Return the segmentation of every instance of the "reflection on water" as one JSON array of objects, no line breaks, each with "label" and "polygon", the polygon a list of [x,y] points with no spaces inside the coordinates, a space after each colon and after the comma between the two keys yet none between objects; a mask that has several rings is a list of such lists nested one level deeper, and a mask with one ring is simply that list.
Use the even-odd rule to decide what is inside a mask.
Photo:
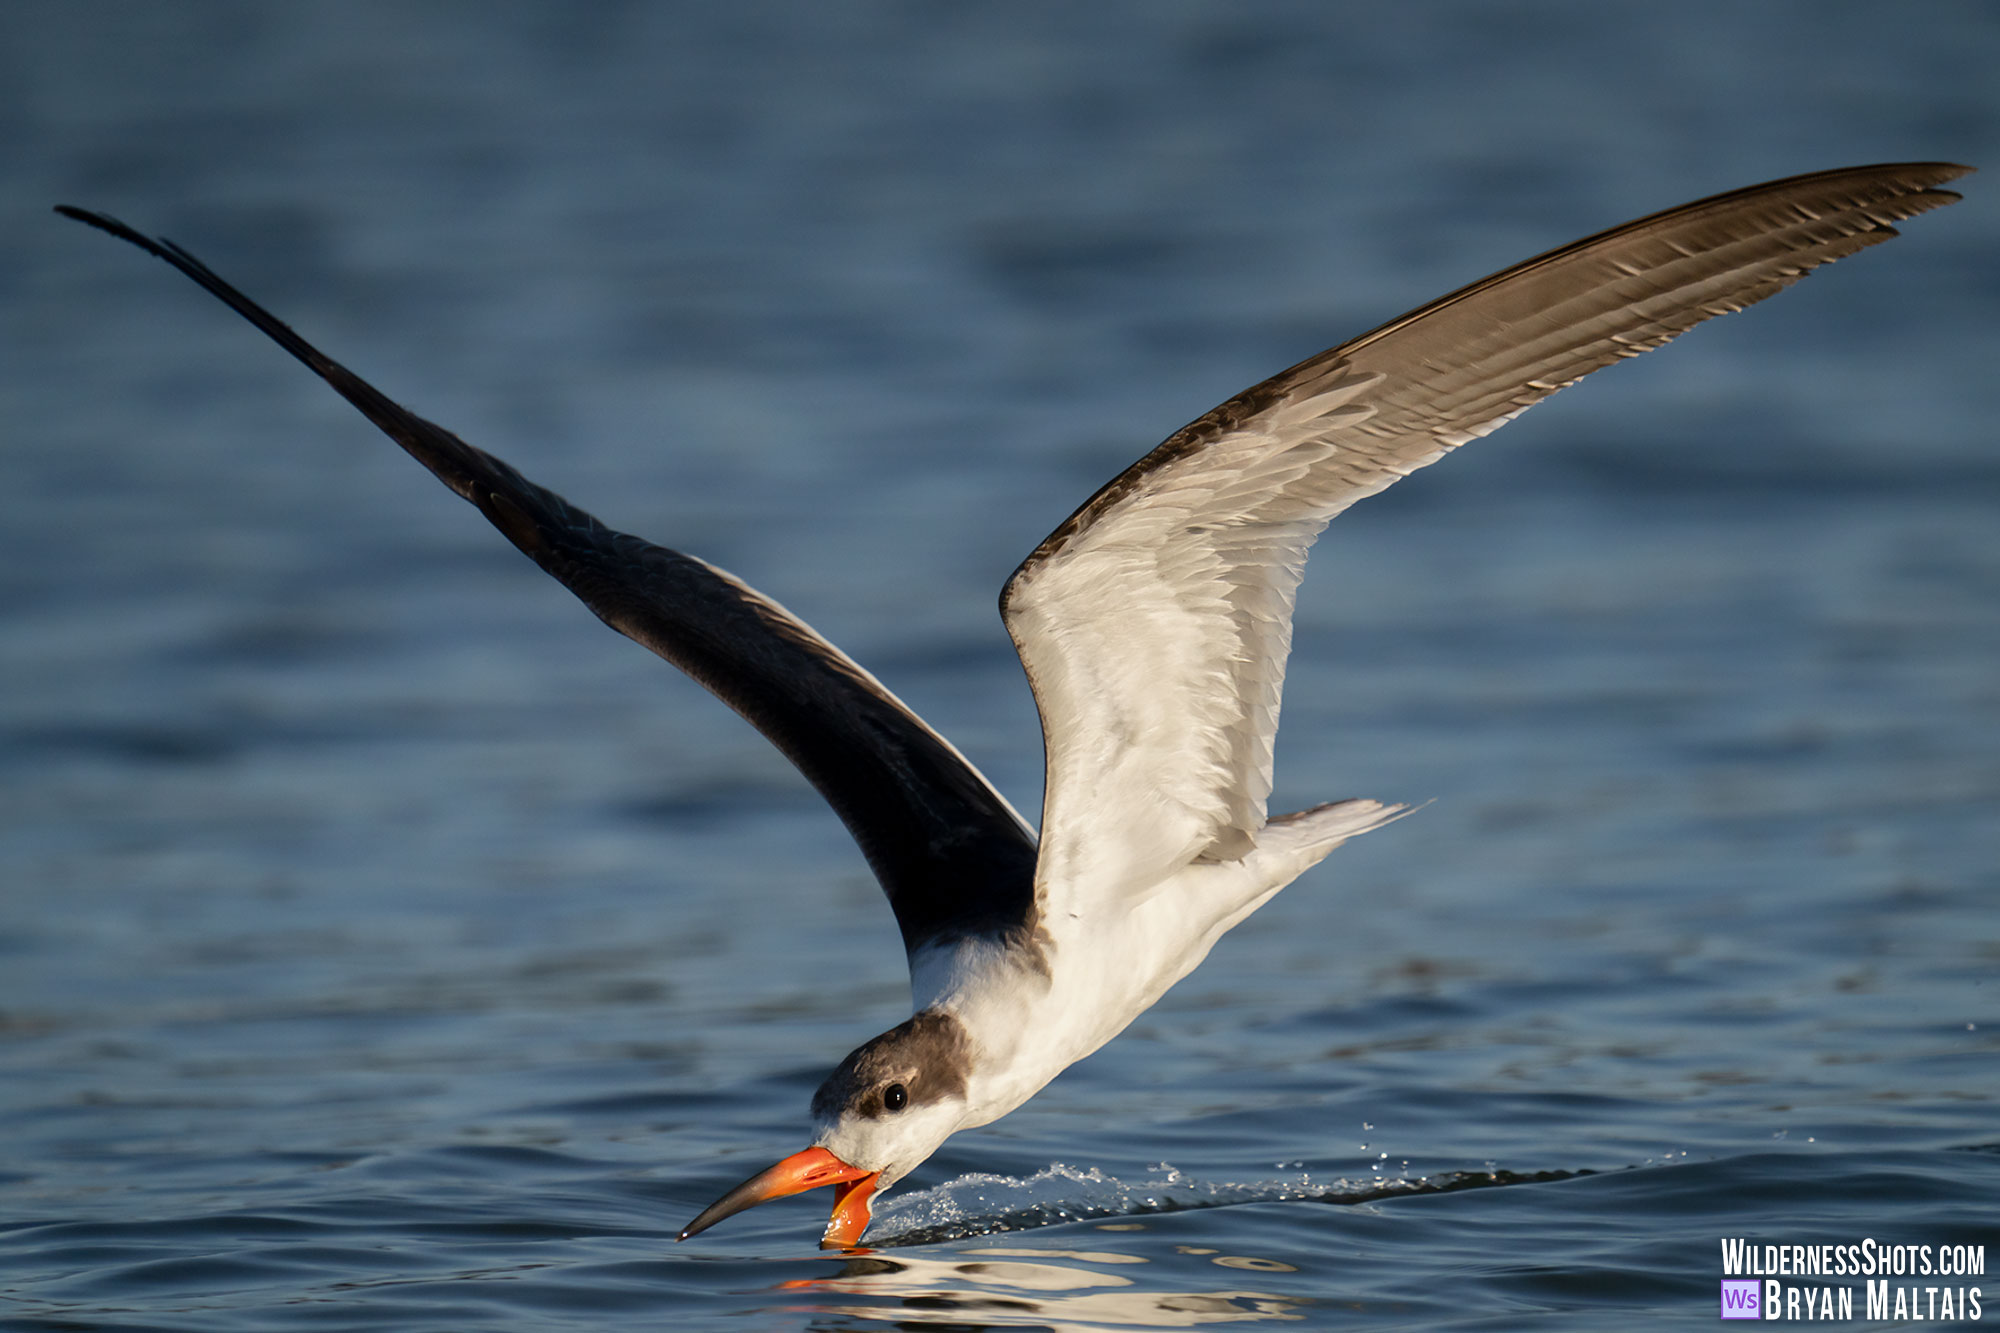
[{"label": "reflection on water", "polygon": [[[834,1277],[786,1281],[779,1289],[850,1297],[867,1303],[830,1302],[802,1308],[812,1313],[914,1325],[1073,1328],[1175,1328],[1209,1324],[1299,1320],[1309,1299],[1266,1291],[1190,1287],[1193,1276],[1211,1269],[1296,1275],[1298,1266],[1277,1258],[1228,1252],[1218,1246],[1177,1243],[1169,1251],[1190,1260],[1148,1282],[1126,1269],[1154,1262],[1139,1253],[1054,1247],[993,1246],[938,1260],[900,1248],[892,1255],[873,1248],[856,1250]],[[1152,1229],[1142,1216],[1257,1203],[1294,1202],[1357,1205],[1391,1198],[1572,1179],[1592,1172],[1453,1172],[1385,1181],[1315,1180],[1306,1172],[1282,1179],[1240,1183],[1203,1182],[1162,1164],[1152,1178],[1132,1182],[1059,1164],[1024,1179],[974,1173],[898,1201],[893,1220],[922,1227],[894,1235],[885,1245],[907,1247],[1098,1217],[1120,1217],[1095,1227],[1102,1233],[1144,1233]]]},{"label": "reflection on water", "polygon": [[[815,1313],[912,1325],[1036,1326],[1059,1330],[1106,1327],[1183,1328],[1197,1325],[1300,1320],[1299,1301],[1264,1292],[1229,1289],[1202,1291],[1140,1290],[1135,1277],[1101,1268],[1147,1264],[1149,1260],[1132,1254],[1066,1249],[996,1248],[953,1259],[856,1257],[835,1277],[785,1283],[788,1290],[861,1298],[867,1304],[828,1302],[805,1307]],[[1213,1264],[1225,1268],[1294,1271],[1281,1261],[1209,1253]]]}]

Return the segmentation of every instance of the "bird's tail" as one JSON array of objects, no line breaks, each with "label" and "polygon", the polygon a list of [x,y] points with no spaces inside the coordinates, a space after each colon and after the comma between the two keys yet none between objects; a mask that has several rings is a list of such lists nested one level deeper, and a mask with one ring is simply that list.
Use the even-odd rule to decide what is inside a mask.
[{"label": "bird's tail", "polygon": [[1338,801],[1271,818],[1257,837],[1257,853],[1277,858],[1301,858],[1300,870],[1318,862],[1345,840],[1373,830],[1415,812],[1419,807],[1364,798]]},{"label": "bird's tail", "polygon": [[1229,929],[1345,841],[1406,816],[1419,807],[1366,799],[1352,799],[1330,803],[1270,819],[1260,831],[1253,850],[1232,867],[1235,877],[1228,887],[1232,897],[1229,911],[1221,918],[1217,933]]}]

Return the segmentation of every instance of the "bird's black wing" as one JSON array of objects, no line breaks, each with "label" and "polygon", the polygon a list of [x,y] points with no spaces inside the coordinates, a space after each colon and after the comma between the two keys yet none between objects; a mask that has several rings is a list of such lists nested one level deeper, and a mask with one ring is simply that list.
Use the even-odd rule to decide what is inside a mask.
[{"label": "bird's black wing", "polygon": [[854,837],[890,899],[907,948],[969,934],[1005,935],[1033,930],[1034,833],[1013,809],[957,751],[862,668],[782,607],[714,566],[609,528],[503,462],[410,412],[334,361],[174,243],[144,235],[107,215],[64,206],[57,211],[144,249],[180,270],[299,359],[613,628],[676,665],[758,728],[824,796]]}]

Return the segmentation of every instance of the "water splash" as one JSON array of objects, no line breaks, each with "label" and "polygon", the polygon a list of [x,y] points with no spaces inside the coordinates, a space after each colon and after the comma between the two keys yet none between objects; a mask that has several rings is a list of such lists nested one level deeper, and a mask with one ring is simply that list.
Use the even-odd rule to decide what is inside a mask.
[{"label": "water splash", "polygon": [[877,1214],[878,1246],[929,1244],[1059,1224],[1255,1203],[1298,1202],[1356,1205],[1393,1197],[1562,1180],[1594,1173],[1589,1170],[1521,1172],[1493,1169],[1442,1173],[1427,1177],[1315,1178],[1305,1171],[1249,1182],[1218,1182],[1199,1179],[1161,1162],[1144,1178],[1130,1182],[1097,1169],[1056,1163],[1028,1177],[973,1172],[936,1187],[887,1200]]}]

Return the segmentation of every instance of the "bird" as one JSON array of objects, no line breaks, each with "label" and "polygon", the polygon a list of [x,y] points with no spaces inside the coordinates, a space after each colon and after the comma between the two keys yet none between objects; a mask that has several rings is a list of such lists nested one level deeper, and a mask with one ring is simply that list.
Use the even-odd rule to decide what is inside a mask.
[{"label": "bird", "polygon": [[497,458],[392,401],[169,240],[144,235],[110,215],[60,204],[56,211],[139,247],[175,267],[296,357],[612,627],[681,669],[749,721],[795,765],[845,824],[888,898],[908,957],[913,1016],[847,1054],[812,1096],[810,1144],[725,1192],[678,1233],[684,1241],[750,1206],[823,1186],[835,1190],[822,1248],[857,1249],[879,1196],[959,1131],[995,1121],[1115,1036],[1201,962],[1219,938],[1345,841],[1412,813],[1406,804],[1354,798],[1269,816],[1273,755],[1295,603],[1309,548],[1331,518],[1599,368],[1660,346],[1700,322],[1767,298],[1817,267],[1898,235],[1894,224],[1961,198],[1940,187],[1973,169],[1948,163],[1894,163],[1798,175],[1698,200],[1577,240],[1459,289],[1247,388],[1177,431],[1102,487],[1051,532],[1005,581],[999,608],[1038,705],[1046,779],[1038,831],[974,766],[875,677],[775,601],[700,559],[612,529]]}]

